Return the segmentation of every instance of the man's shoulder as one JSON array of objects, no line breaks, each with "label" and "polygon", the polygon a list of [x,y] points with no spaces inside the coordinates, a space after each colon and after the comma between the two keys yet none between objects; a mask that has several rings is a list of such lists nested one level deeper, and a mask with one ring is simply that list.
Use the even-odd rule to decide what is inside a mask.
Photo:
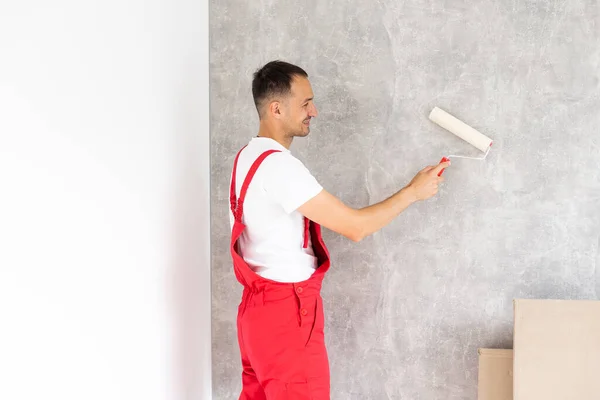
[{"label": "man's shoulder", "polygon": [[253,138],[247,145],[242,148],[240,155],[239,162],[242,170],[247,170],[264,153],[270,151],[274,151],[263,160],[257,171],[258,175],[268,175],[274,177],[281,175],[290,177],[291,178],[299,174],[302,175],[310,174],[312,175],[302,160],[287,149],[273,141],[265,138]]},{"label": "man's shoulder", "polygon": [[304,163],[297,157],[289,152],[277,151],[267,156],[264,162],[265,165],[272,169],[281,169],[285,170],[294,169],[306,169]]},{"label": "man's shoulder", "polygon": [[267,152],[273,152],[266,157],[263,163],[267,163],[270,165],[280,165],[284,166],[287,164],[303,164],[298,157],[297,157],[288,150],[275,142],[270,140],[260,140],[261,138],[253,138],[243,149],[240,157],[244,157],[248,161],[252,162],[257,159],[263,154]]}]

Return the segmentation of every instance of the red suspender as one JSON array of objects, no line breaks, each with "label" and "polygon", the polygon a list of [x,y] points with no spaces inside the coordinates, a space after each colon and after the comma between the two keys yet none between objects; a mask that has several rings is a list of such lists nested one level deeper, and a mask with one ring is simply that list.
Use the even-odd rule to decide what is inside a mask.
[{"label": "red suspender", "polygon": [[[245,146],[237,153],[234,163],[231,182],[230,193],[230,207],[236,221],[240,222],[243,214],[243,205],[247,190],[257,170],[266,157],[275,152],[279,152],[279,150],[269,150],[262,153],[255,161],[252,165],[243,183],[240,193],[239,199],[236,199],[236,177],[238,160],[241,152],[246,146]],[[310,222],[308,218],[304,217],[304,240],[303,247],[308,248],[308,243]]]}]

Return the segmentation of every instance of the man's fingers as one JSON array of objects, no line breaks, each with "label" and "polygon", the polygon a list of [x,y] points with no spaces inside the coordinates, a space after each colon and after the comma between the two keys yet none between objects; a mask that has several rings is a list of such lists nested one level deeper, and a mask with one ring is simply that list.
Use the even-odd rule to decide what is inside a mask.
[{"label": "man's fingers", "polygon": [[450,162],[444,162],[437,165],[437,166],[433,168],[433,172],[437,175],[441,170],[446,168],[450,166]]}]

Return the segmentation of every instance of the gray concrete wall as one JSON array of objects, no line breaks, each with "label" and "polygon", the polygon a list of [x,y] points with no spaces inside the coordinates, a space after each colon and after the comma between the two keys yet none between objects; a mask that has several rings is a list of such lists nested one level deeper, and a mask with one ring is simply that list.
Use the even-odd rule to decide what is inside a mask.
[{"label": "gray concrete wall", "polygon": [[413,206],[380,232],[357,244],[326,230],[325,239],[333,255],[333,266],[325,281],[326,332],[332,372],[332,399],[476,399],[477,347],[512,347],[512,298],[599,299],[600,291],[599,255],[600,210],[600,1],[371,1],[289,2],[224,0],[211,2],[211,94],[213,385],[216,399],[237,399],[241,373],[234,321],[241,288],[234,278],[229,252],[228,185],[234,154],[257,132],[258,122],[250,90],[252,72],[267,61],[278,58],[298,64],[309,72],[320,113],[308,138],[294,141],[292,149],[327,189],[352,206],[360,207],[380,201],[406,185],[418,170],[448,154],[478,155],[482,153],[426,119],[430,110],[438,105],[495,140],[486,161],[455,160],[437,198]]}]

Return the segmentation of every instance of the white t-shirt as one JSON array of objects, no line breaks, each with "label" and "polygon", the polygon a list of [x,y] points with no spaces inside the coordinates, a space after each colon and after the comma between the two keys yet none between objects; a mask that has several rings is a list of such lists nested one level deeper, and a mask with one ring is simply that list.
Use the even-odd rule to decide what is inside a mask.
[{"label": "white t-shirt", "polygon": [[[304,216],[296,209],[318,194],[323,188],[299,159],[293,156],[290,151],[273,139],[260,137],[254,137],[242,151],[238,161],[236,179],[236,196],[239,198],[242,185],[252,164],[265,151],[273,149],[282,151],[271,154],[262,162],[249,186],[244,202],[242,220],[246,227],[239,240],[240,253],[252,270],[262,277],[279,282],[298,282],[308,279],[317,267],[317,262],[309,237],[309,246],[304,249]],[[233,227],[234,218],[229,207],[230,223]]]}]

